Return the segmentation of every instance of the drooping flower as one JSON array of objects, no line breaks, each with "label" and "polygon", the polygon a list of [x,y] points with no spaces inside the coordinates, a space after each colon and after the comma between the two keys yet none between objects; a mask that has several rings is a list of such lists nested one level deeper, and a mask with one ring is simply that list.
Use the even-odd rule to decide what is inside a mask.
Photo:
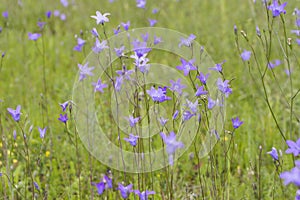
[{"label": "drooping flower", "polygon": [[139,137],[135,135],[131,134],[129,134],[129,138],[124,138],[125,141],[129,142],[131,146],[135,147],[137,145],[137,141]]},{"label": "drooping flower", "polygon": [[134,193],[140,197],[140,200],[148,200],[148,196],[154,194],[156,193],[153,191],[148,191],[148,190],[141,192],[138,190],[134,190]]},{"label": "drooping flower", "polygon": [[68,122],[68,118],[67,114],[62,115],[64,114],[60,114],[60,118],[59,116],[58,120],[66,124],[67,120]]},{"label": "drooping flower", "polygon": [[225,80],[224,83],[221,78],[218,78],[217,83],[218,88],[221,92],[225,94],[226,98],[227,97],[230,95],[228,94],[232,94],[232,89],[231,89],[229,84],[229,80]]},{"label": "drooping flower", "polygon": [[272,147],[272,150],[266,153],[270,154],[270,155],[273,159],[274,160],[278,160],[278,153],[276,148],[274,147]]},{"label": "drooping flower", "polygon": [[102,93],[104,92],[103,89],[108,87],[108,85],[104,83],[102,83],[101,79],[98,79],[97,83],[93,82],[92,85],[94,86],[94,90],[95,92],[98,91]]},{"label": "drooping flower", "polygon": [[244,122],[242,121],[240,121],[239,117],[235,117],[237,118],[233,118],[231,119],[234,130],[235,129],[239,128]]},{"label": "drooping flower", "polygon": [[172,87],[169,87],[170,90],[178,93],[178,94],[182,94],[182,91],[185,87],[186,89],[186,86],[182,84],[181,85],[181,80],[179,77],[176,82],[172,80],[170,80],[171,86]]},{"label": "drooping flower", "polygon": [[179,47],[184,46],[191,47],[193,40],[197,39],[196,38],[196,36],[192,34],[187,38],[181,38],[180,41],[179,46],[178,44]]},{"label": "drooping flower", "polygon": [[94,45],[92,49],[95,54],[97,54],[104,50],[105,49],[109,48],[107,45],[107,41],[105,40],[104,39],[101,43],[100,41],[97,37]]},{"label": "drooping flower", "polygon": [[69,100],[65,102],[60,104],[61,107],[63,112],[65,112],[65,111],[69,104]]},{"label": "drooping flower", "polygon": [[81,81],[86,78],[87,74],[89,76],[93,76],[92,70],[96,67],[88,67],[88,62],[83,65],[79,64],[78,63],[78,67],[80,71],[79,81]]},{"label": "drooping flower", "polygon": [[194,70],[198,70],[197,69],[194,65],[193,66],[194,60],[186,61],[185,59],[181,58],[181,63],[183,64],[176,67],[178,70],[182,70],[183,71],[185,76],[187,76],[188,75],[190,71]]},{"label": "drooping flower", "polygon": [[173,115],[172,118],[174,121],[178,116],[179,112],[180,111],[176,110]]},{"label": "drooping flower", "polygon": [[40,189],[37,183],[34,181],[33,183],[35,188],[39,191]]},{"label": "drooping flower", "polygon": [[176,136],[174,132],[172,132],[174,131],[170,132],[169,136],[166,136],[162,131],[160,134],[161,137],[166,146],[166,150],[168,154],[169,158],[169,163],[172,167],[174,163],[174,161],[173,160],[175,152],[178,148],[183,148],[184,146],[184,144],[183,143],[176,140]]},{"label": "drooping flower", "polygon": [[42,138],[43,139],[46,133],[47,127],[46,127],[42,129],[39,127],[38,128],[40,134],[40,138]]},{"label": "drooping flower", "polygon": [[256,26],[256,33],[258,37],[261,37],[261,32],[258,26]]},{"label": "drooping flower", "polygon": [[51,17],[52,13],[51,11],[47,11],[46,13],[46,17],[49,19]]},{"label": "drooping flower", "polygon": [[156,89],[152,86],[150,90],[147,90],[147,94],[151,97],[154,102],[158,102],[161,103],[163,102],[171,99],[170,97],[166,96],[166,91],[167,87],[160,87],[157,89]]},{"label": "drooping flower", "polygon": [[41,37],[41,34],[37,33],[33,33],[29,32],[28,35],[29,40],[37,41],[37,39]]},{"label": "drooping flower", "polygon": [[268,5],[268,10],[272,11],[273,18],[274,17],[276,17],[280,15],[281,13],[286,14],[286,11],[284,9],[287,4],[287,2],[284,3],[280,5],[279,4],[277,0],[273,0],[273,2],[269,7]]},{"label": "drooping flower", "polygon": [[21,111],[20,113],[21,109],[21,105],[18,105],[16,108],[16,110],[14,110],[11,108],[7,108],[7,110],[14,120],[14,121],[18,122],[20,119]]},{"label": "drooping flower", "polygon": [[118,183],[118,190],[120,191],[122,198],[126,199],[126,197],[127,199],[129,195],[132,191],[133,193],[132,186],[134,185],[130,184],[126,186],[125,186],[120,183]]},{"label": "drooping flower", "polygon": [[291,140],[287,140],[286,142],[289,148],[286,151],[287,154],[289,154],[293,153],[295,155],[293,156],[298,156],[300,153],[300,138],[295,142]]},{"label": "drooping flower", "polygon": [[102,16],[101,12],[97,11],[96,12],[96,16],[94,15],[90,17],[96,19],[96,23],[97,25],[102,24],[103,26],[105,22],[109,22],[109,19],[106,17],[110,15],[110,13],[104,13]]},{"label": "drooping flower", "polygon": [[243,61],[247,61],[250,60],[251,55],[251,51],[244,50],[241,54],[242,55],[240,55]]},{"label": "drooping flower", "polygon": [[92,35],[97,38],[99,38],[99,36],[98,32],[96,28],[93,28],[91,31]]},{"label": "drooping flower", "polygon": [[[199,76],[196,77],[201,81],[201,82],[204,86],[205,84],[206,86],[207,80],[210,74],[209,73],[205,75],[201,72],[200,72]],[[222,72],[222,69],[221,70]]]}]

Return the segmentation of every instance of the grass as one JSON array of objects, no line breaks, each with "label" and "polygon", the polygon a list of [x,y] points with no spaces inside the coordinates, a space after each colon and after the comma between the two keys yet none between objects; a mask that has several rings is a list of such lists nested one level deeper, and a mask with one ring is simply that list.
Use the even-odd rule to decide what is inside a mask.
[{"label": "grass", "polygon": [[[148,1],[146,10],[136,8],[135,1],[125,1],[117,0],[113,4],[106,1],[76,1],[66,8],[57,1],[50,4],[46,1],[22,1],[22,6],[14,0],[1,2],[0,11],[8,10],[9,16],[7,20],[2,17],[0,22],[3,29],[0,35],[0,53],[5,52],[0,71],[0,113],[1,150],[0,155],[0,172],[6,173],[0,179],[0,192],[3,199],[18,199],[31,198],[33,189],[28,170],[28,165],[40,188],[36,193],[35,199],[120,199],[119,193],[115,191],[118,182],[133,183],[135,188],[153,190],[157,193],[151,199],[292,199],[295,195],[295,187],[284,187],[277,173],[293,168],[294,156],[283,154],[282,163],[277,169],[272,159],[267,153],[273,146],[285,152],[287,146],[282,138],[266,103],[256,64],[253,55],[249,64],[240,59],[233,27],[237,25],[239,46],[241,51],[252,46],[257,57],[257,61],[263,70],[266,63],[265,50],[260,41],[256,35],[255,27],[259,26],[261,31],[265,30],[268,39],[268,24],[265,10],[261,2],[245,1],[238,3],[232,0],[212,1],[187,0],[183,1]],[[98,182],[109,168],[92,157],[81,142],[73,121],[67,127],[57,120],[61,111],[59,104],[72,98],[73,85],[77,78],[78,71],[77,64],[83,62],[93,45],[93,39],[89,31],[95,26],[95,21],[90,17],[97,10],[111,13],[110,20],[105,26],[108,35],[112,37],[114,29],[122,22],[131,21],[131,29],[148,26],[148,17],[159,20],[156,26],[172,29],[188,35],[192,33],[197,36],[197,40],[205,49],[217,64],[225,60],[223,76],[232,81],[233,94],[227,99],[225,131],[232,130],[230,118],[238,116],[245,122],[234,134],[229,155],[224,156],[224,150],[228,147],[231,135],[223,133],[221,139],[210,154],[198,161],[193,152],[197,142],[189,148],[173,167],[168,167],[152,173],[140,174],[125,173],[112,169],[114,192],[107,190],[100,196],[90,182]],[[288,67],[287,60],[281,65],[266,73],[265,81],[269,102],[286,139],[296,140],[299,136],[299,97],[295,95],[293,109],[289,106],[291,94],[296,94],[300,87],[299,75],[299,47],[295,44],[289,55],[292,70],[292,92],[289,78],[283,70]],[[272,48],[269,58],[284,60],[285,40],[281,18],[276,18],[273,23]],[[289,1],[286,8],[285,23],[288,37],[296,38],[289,31],[295,29],[293,11],[300,0]],[[40,31],[36,24],[39,19],[48,22],[41,36],[36,42],[28,40],[27,33]],[[21,127],[12,120],[6,109],[15,107],[22,104]],[[172,66],[179,65],[179,59],[163,54],[153,55],[153,59]],[[45,11],[59,9],[67,15],[67,21],[62,21],[56,16],[46,20]],[[76,41],[75,34],[88,41],[82,52],[73,51]],[[30,153],[30,163],[24,152],[26,147],[20,127],[27,133]],[[102,121],[108,133],[116,130],[111,121]],[[40,139],[37,127],[48,127],[45,139]],[[159,14],[151,14],[152,8],[159,8]],[[248,41],[240,33],[241,29],[246,32]],[[13,139],[13,130],[17,130],[17,140]],[[99,33],[104,37],[99,24]],[[129,199],[135,199],[132,193]],[[32,124],[33,130],[29,132]]]}]

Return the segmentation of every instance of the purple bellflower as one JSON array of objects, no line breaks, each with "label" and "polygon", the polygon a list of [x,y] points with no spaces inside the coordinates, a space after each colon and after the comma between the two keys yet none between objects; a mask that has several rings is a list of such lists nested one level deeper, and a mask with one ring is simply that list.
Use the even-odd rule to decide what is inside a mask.
[{"label": "purple bellflower", "polygon": [[272,62],[270,61],[268,64],[268,68],[271,69],[272,69],[280,65],[281,63],[281,61],[277,59]]},{"label": "purple bellflower", "polygon": [[69,104],[69,100],[65,102],[60,104],[61,107],[63,112],[65,112],[65,111]]},{"label": "purple bellflower", "polygon": [[98,79],[97,83],[94,83],[93,81],[92,85],[94,86],[94,90],[95,92],[98,91],[102,93],[104,92],[103,89],[108,87],[107,84],[103,83],[102,83],[101,79]]},{"label": "purple bellflower", "polygon": [[129,118],[127,118],[128,121],[130,125],[130,127],[133,127],[139,122],[140,118],[141,117],[138,117],[134,118],[133,116],[129,116]]},{"label": "purple bellflower", "polygon": [[239,128],[244,122],[242,121],[240,121],[239,117],[235,117],[237,118],[233,118],[231,119],[234,130],[235,129]]},{"label": "purple bellflower", "polygon": [[131,79],[130,75],[135,71],[131,70],[127,70],[126,66],[124,66],[123,65],[122,70],[117,70],[116,73],[121,76],[123,76],[126,80],[130,80]]},{"label": "purple bellflower", "polygon": [[107,45],[107,41],[105,40],[101,42],[100,42],[98,38],[97,37],[94,45],[92,49],[95,54],[97,54],[104,50],[105,49],[109,48]]},{"label": "purple bellflower", "polygon": [[210,74],[209,73],[205,75],[201,72],[200,72],[199,76],[196,77],[201,81],[201,82],[204,86],[205,84],[206,86],[207,80]]},{"label": "purple bellflower", "polygon": [[287,2],[284,3],[280,5],[279,4],[277,0],[273,0],[273,2],[269,7],[268,5],[268,10],[272,11],[273,17],[276,17],[280,15],[281,13],[286,14],[286,11],[284,9],[287,4]]},{"label": "purple bellflower", "polygon": [[103,26],[105,22],[109,22],[109,19],[106,17],[110,15],[110,13],[104,13],[102,16],[101,12],[97,11],[96,12],[96,16],[94,15],[90,17],[96,19],[96,21],[97,25],[102,24]]},{"label": "purple bellflower", "polygon": [[92,35],[97,38],[99,38],[99,36],[98,32],[96,28],[93,28],[91,31]]},{"label": "purple bellflower", "polygon": [[106,190],[110,188],[112,188],[112,179],[111,179],[107,176],[105,175],[99,183],[90,183],[94,186],[96,186],[98,194],[100,195]]},{"label": "purple bellflower", "polygon": [[251,55],[251,51],[244,50],[241,54],[242,55],[240,55],[243,61],[247,61],[250,60]]},{"label": "purple bellflower", "polygon": [[47,127],[46,127],[42,129],[39,127],[38,126],[38,130],[40,134],[40,138],[43,139],[46,133]]},{"label": "purple bellflower", "polygon": [[136,6],[139,8],[145,9],[146,4],[146,0],[136,0]]},{"label": "purple bellflower", "polygon": [[278,160],[278,153],[276,148],[274,147],[272,147],[272,150],[268,152],[267,153],[272,157],[274,161]]},{"label": "purple bellflower", "polygon": [[80,71],[79,81],[81,81],[86,78],[87,74],[89,76],[93,76],[94,74],[93,75],[92,70],[96,67],[88,67],[88,62],[83,65],[79,64],[78,63],[78,67]]},{"label": "purple bellflower", "polygon": [[225,94],[226,98],[227,97],[230,95],[228,94],[232,94],[232,89],[231,89],[229,84],[229,80],[225,80],[224,83],[221,78],[218,78],[217,83],[218,88],[221,92]]},{"label": "purple bellflower", "polygon": [[2,11],[2,16],[7,19],[8,17],[8,11],[4,11],[3,13]]},{"label": "purple bellflower", "polygon": [[131,146],[135,147],[137,145],[137,141],[139,137],[135,135],[131,134],[129,134],[129,138],[124,138],[125,141],[129,142]]},{"label": "purple bellflower", "polygon": [[280,178],[283,179],[284,179],[284,185],[288,185],[288,184],[292,183],[298,187],[300,187],[300,160],[296,160],[295,163],[296,167],[292,168],[291,171],[287,171],[280,174]]},{"label": "purple bellflower", "polygon": [[157,20],[153,19],[148,19],[149,25],[151,27],[153,27],[157,22]]},{"label": "purple bellflower", "polygon": [[154,36],[153,44],[156,45],[162,42],[162,41],[161,37]]},{"label": "purple bellflower", "polygon": [[204,86],[199,86],[201,87],[198,87],[196,92],[195,95],[195,96],[199,96],[208,94],[208,91],[204,90]]},{"label": "purple bellflower", "polygon": [[120,192],[123,199],[129,198],[128,197],[131,192],[133,192],[132,187],[134,185],[130,184],[126,186],[125,186],[120,183],[118,183],[118,189]]},{"label": "purple bellflower", "polygon": [[61,113],[60,116],[58,119],[60,121],[66,124],[67,120],[68,122],[68,118],[67,114],[62,115]]},{"label": "purple bellflower", "polygon": [[[222,65],[227,61],[225,60],[220,63],[218,63],[213,67],[209,68],[209,70],[212,70],[217,71],[221,73],[222,73],[223,67],[222,69]],[[207,77],[206,78],[207,80]]]},{"label": "purple bellflower", "polygon": [[216,103],[217,102],[209,97],[207,99],[208,101],[208,105],[207,103],[208,109],[212,110],[211,109],[214,107],[215,107]]},{"label": "purple bellflower", "polygon": [[79,51],[82,51],[82,48],[86,42],[86,41],[80,38],[77,38],[77,44],[73,49],[73,50],[81,52]]},{"label": "purple bellflower", "polygon": [[293,153],[295,155],[293,156],[298,156],[300,153],[300,138],[295,142],[291,140],[287,140],[286,142],[289,148],[286,151],[287,154],[289,154]]},{"label": "purple bellflower", "polygon": [[7,108],[7,110],[14,120],[14,121],[18,122],[20,119],[21,111],[20,113],[21,109],[21,105],[18,105],[16,108],[16,110],[14,110],[11,108]]},{"label": "purple bellflower", "polygon": [[183,148],[184,146],[184,144],[182,142],[176,141],[176,136],[174,132],[172,131],[169,136],[167,136],[162,132],[161,131],[160,135],[164,142],[166,146],[166,150],[168,154],[169,158],[169,163],[172,167],[174,163],[174,161],[173,160],[175,152],[178,148]]},{"label": "purple bellflower", "polygon": [[134,193],[140,197],[140,200],[148,200],[148,196],[154,194],[156,193],[153,191],[148,191],[148,190],[141,192],[138,190],[134,190]]},{"label": "purple bellflower", "polygon": [[177,79],[177,81],[170,80],[171,86],[172,87],[169,87],[170,90],[174,92],[177,92],[178,94],[182,94],[182,91],[185,87],[186,89],[186,86],[182,84],[181,83],[181,79],[179,79],[181,78]]},{"label": "purple bellflower", "polygon": [[182,70],[183,71],[185,76],[187,76],[188,75],[190,71],[194,70],[198,70],[197,69],[193,64],[194,60],[186,61],[185,59],[181,58],[181,61],[182,65],[175,67],[179,70]]},{"label": "purple bellflower", "polygon": [[130,25],[130,21],[125,22],[127,23],[122,22],[121,24],[126,32],[127,30],[128,32]]},{"label": "purple bellflower", "polygon": [[183,46],[191,47],[193,40],[197,39],[196,38],[196,36],[192,34],[187,38],[181,38],[181,40],[178,46],[180,47]]},{"label": "purple bellflower", "polygon": [[29,40],[37,41],[37,39],[41,37],[41,34],[37,33],[30,33],[29,31],[28,36]]},{"label": "purple bellflower", "polygon": [[171,99],[170,97],[166,96],[166,91],[167,87],[160,87],[157,89],[156,89],[152,86],[150,90],[147,90],[147,94],[151,97],[154,102],[158,102],[161,103],[163,102]]}]

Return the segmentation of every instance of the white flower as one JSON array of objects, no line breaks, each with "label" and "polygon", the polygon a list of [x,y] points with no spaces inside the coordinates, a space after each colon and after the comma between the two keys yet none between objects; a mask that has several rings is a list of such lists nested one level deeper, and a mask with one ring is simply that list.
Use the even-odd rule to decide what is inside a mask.
[{"label": "white flower", "polygon": [[98,11],[96,11],[96,16],[94,15],[90,17],[96,19],[96,21],[97,25],[101,23],[102,24],[104,24],[104,22],[109,22],[109,20],[106,16],[110,15],[110,13],[104,13],[103,15]]}]

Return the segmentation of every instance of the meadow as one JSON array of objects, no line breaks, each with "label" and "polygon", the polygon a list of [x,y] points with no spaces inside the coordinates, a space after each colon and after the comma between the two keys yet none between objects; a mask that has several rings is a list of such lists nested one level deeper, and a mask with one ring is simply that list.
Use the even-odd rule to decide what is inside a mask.
[{"label": "meadow", "polygon": [[[300,199],[300,165],[296,158],[300,153],[300,92],[300,0],[277,1],[245,0],[241,1],[229,0],[129,0],[60,0],[50,1],[18,0],[0,0],[0,87],[0,199],[186,199]],[[118,147],[114,154],[110,152],[110,147]],[[102,128],[96,129],[96,122]],[[207,82],[203,80],[208,73]]]}]

